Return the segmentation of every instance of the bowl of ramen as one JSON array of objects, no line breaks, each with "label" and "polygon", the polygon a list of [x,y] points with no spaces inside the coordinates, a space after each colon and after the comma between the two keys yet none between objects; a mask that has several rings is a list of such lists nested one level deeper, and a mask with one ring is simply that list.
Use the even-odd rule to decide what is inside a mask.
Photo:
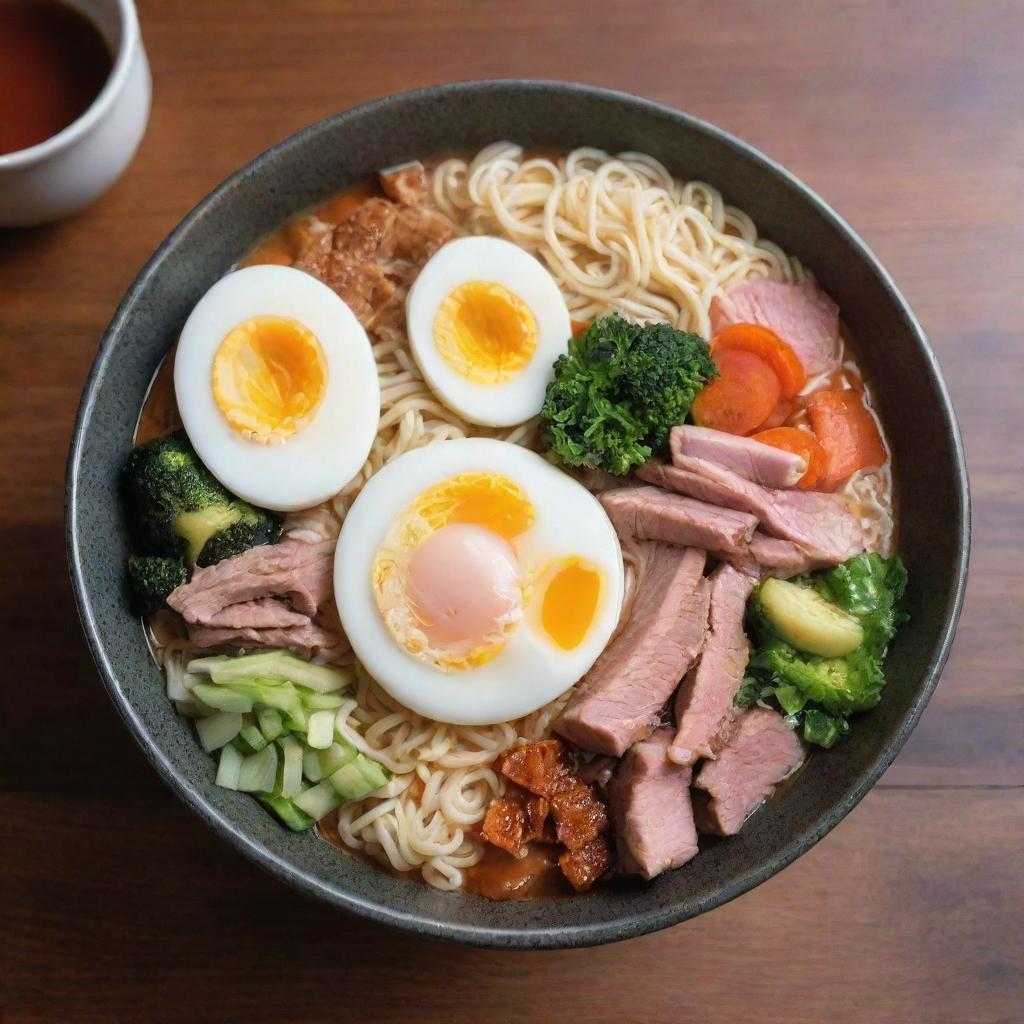
[{"label": "bowl of ramen", "polygon": [[488,82],[436,87],[372,102],[311,127],[254,160],[200,203],[158,249],[118,308],[86,386],[70,452],[67,506],[69,564],[86,634],[113,702],[161,776],[216,831],[276,876],[341,908],[408,931],[472,943],[528,948],[584,945],[627,938],[680,922],[739,895],[791,862],[843,819],[895,757],[933,691],[953,638],[967,569],[968,490],[958,429],[936,362],[909,308],[863,242],[815,194],[745,144],[678,112],[629,96],[560,83]]}]

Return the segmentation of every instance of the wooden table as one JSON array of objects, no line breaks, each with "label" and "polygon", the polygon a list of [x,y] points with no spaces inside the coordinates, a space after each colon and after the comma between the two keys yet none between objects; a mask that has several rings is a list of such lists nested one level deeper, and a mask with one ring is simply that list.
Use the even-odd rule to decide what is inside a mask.
[{"label": "wooden table", "polygon": [[[759,3],[589,0],[304,2],[206,0],[196,6],[144,0],[140,15],[155,74],[155,104],[148,136],[125,178],[90,210],[58,226],[0,234],[0,359],[3,725],[0,743],[0,1018],[4,1021],[504,1021],[572,1019],[596,1022],[1004,1022],[1023,1021],[1024,649],[1022,645],[1024,368],[1024,5],[1019,2]],[[929,331],[962,421],[974,488],[975,541],[968,601],[945,678],[909,745],[879,785],[828,839],[783,873],[730,905],[670,931],[600,950],[521,954],[464,949],[393,934],[308,901],[270,879],[206,830],[159,782],[115,715],[84,648],[66,579],[62,511],[64,461],[79,392],[105,325],[142,262],[185,212],[223,177],[264,148],[310,122],[370,97],[438,81],[507,76],[573,79],[631,90],[684,108],[751,141],[819,191],[860,230],[895,276]]]}]

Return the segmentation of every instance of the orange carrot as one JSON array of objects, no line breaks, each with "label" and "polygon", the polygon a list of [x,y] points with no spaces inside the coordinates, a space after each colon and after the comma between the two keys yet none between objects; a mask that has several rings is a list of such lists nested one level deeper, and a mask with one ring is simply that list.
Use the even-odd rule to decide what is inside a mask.
[{"label": "orange carrot", "polygon": [[806,383],[806,374],[802,364],[792,347],[770,330],[755,324],[739,323],[726,326],[712,339],[711,352],[713,359],[717,351],[736,350],[747,351],[759,356],[771,366],[779,378],[782,398],[793,398]]},{"label": "orange carrot", "polygon": [[738,349],[729,349],[716,353],[714,360],[720,374],[699,392],[692,406],[692,414],[697,424],[735,434],[748,434],[757,428],[775,408],[780,396],[780,381],[770,364],[754,353]]},{"label": "orange carrot", "polygon": [[827,390],[814,393],[807,400],[807,411],[811,426],[825,451],[827,462],[825,474],[819,484],[819,490],[833,490],[842,484],[855,472],[863,468],[879,466],[885,461],[886,453],[876,422],[865,407],[859,393],[852,390]]},{"label": "orange carrot", "polygon": [[797,483],[798,488],[812,489],[824,474],[827,467],[826,453],[814,435],[807,431],[791,427],[778,427],[772,429],[764,430],[752,435],[752,439],[801,456],[806,460],[807,470]]},{"label": "orange carrot", "polygon": [[573,319],[571,321],[571,327],[572,337],[577,337],[585,332],[591,324]]}]

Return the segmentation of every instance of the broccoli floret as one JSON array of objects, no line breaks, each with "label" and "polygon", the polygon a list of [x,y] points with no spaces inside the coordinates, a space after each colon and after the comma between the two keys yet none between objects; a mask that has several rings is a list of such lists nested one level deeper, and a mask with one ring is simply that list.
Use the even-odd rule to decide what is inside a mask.
[{"label": "broccoli floret", "polygon": [[281,519],[265,510],[255,508],[228,492],[202,464],[184,433],[178,432],[140,446],[131,453],[123,473],[124,492],[129,526],[139,548],[150,554],[181,558],[190,564],[206,566],[257,545],[277,542],[281,532]]},{"label": "broccoli floret", "polygon": [[807,741],[828,748],[849,731],[848,715],[877,706],[885,683],[883,661],[888,645],[900,623],[907,617],[901,607],[907,584],[907,572],[898,556],[885,559],[876,554],[863,554],[830,569],[795,578],[789,582],[809,588],[858,621],[864,635],[858,647],[842,657],[822,657],[799,651],[780,637],[756,592],[748,606],[748,625],[758,648],[749,663],[750,683],[741,687],[742,701],[774,699],[785,714],[793,716]]},{"label": "broccoli floret", "polygon": [[182,558],[155,556],[132,556],[127,560],[126,567],[131,605],[134,612],[141,616],[146,616],[165,606],[168,594],[188,581],[188,571]]},{"label": "broccoli floret", "polygon": [[570,341],[568,351],[556,360],[553,379],[549,384],[541,413],[544,441],[566,465],[600,467],[615,475],[623,475],[654,453],[664,453],[671,428],[683,422],[698,391],[717,374],[706,343],[699,335],[677,331],[667,324],[636,325],[613,313],[593,323],[587,331]]}]

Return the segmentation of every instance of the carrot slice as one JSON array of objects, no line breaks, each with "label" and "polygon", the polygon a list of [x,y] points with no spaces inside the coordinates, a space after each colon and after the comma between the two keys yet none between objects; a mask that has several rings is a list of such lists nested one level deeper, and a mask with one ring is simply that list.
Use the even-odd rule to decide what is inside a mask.
[{"label": "carrot slice", "polygon": [[773,368],[780,380],[782,398],[793,398],[806,383],[806,374],[802,364],[792,347],[769,329],[751,323],[738,323],[725,326],[712,340],[711,351],[713,359],[717,351],[740,350],[750,352],[762,358]]},{"label": "carrot slice", "polygon": [[796,402],[791,399],[785,398],[781,398],[767,418],[763,423],[759,425],[758,430],[763,431],[783,426],[797,408]]},{"label": "carrot slice", "polygon": [[718,352],[714,360],[720,374],[700,391],[692,405],[693,418],[698,425],[714,428],[733,434],[747,434],[756,429],[774,409],[780,398],[780,381],[774,370],[764,359],[748,351],[735,349]]},{"label": "carrot slice", "polygon": [[579,321],[575,319],[571,319],[571,327],[572,337],[577,337],[585,332],[589,328],[590,324],[586,322]]},{"label": "carrot slice", "polygon": [[806,460],[807,470],[797,483],[798,488],[812,489],[825,472],[827,467],[826,453],[814,435],[807,431],[791,427],[778,427],[772,429],[764,430],[752,435],[752,439],[801,456]]},{"label": "carrot slice", "polygon": [[826,470],[818,488],[824,490],[834,490],[858,470],[883,464],[886,458],[886,452],[875,420],[865,407],[859,393],[852,390],[827,390],[814,393],[807,400],[807,411],[811,426],[826,453],[827,461]]}]

